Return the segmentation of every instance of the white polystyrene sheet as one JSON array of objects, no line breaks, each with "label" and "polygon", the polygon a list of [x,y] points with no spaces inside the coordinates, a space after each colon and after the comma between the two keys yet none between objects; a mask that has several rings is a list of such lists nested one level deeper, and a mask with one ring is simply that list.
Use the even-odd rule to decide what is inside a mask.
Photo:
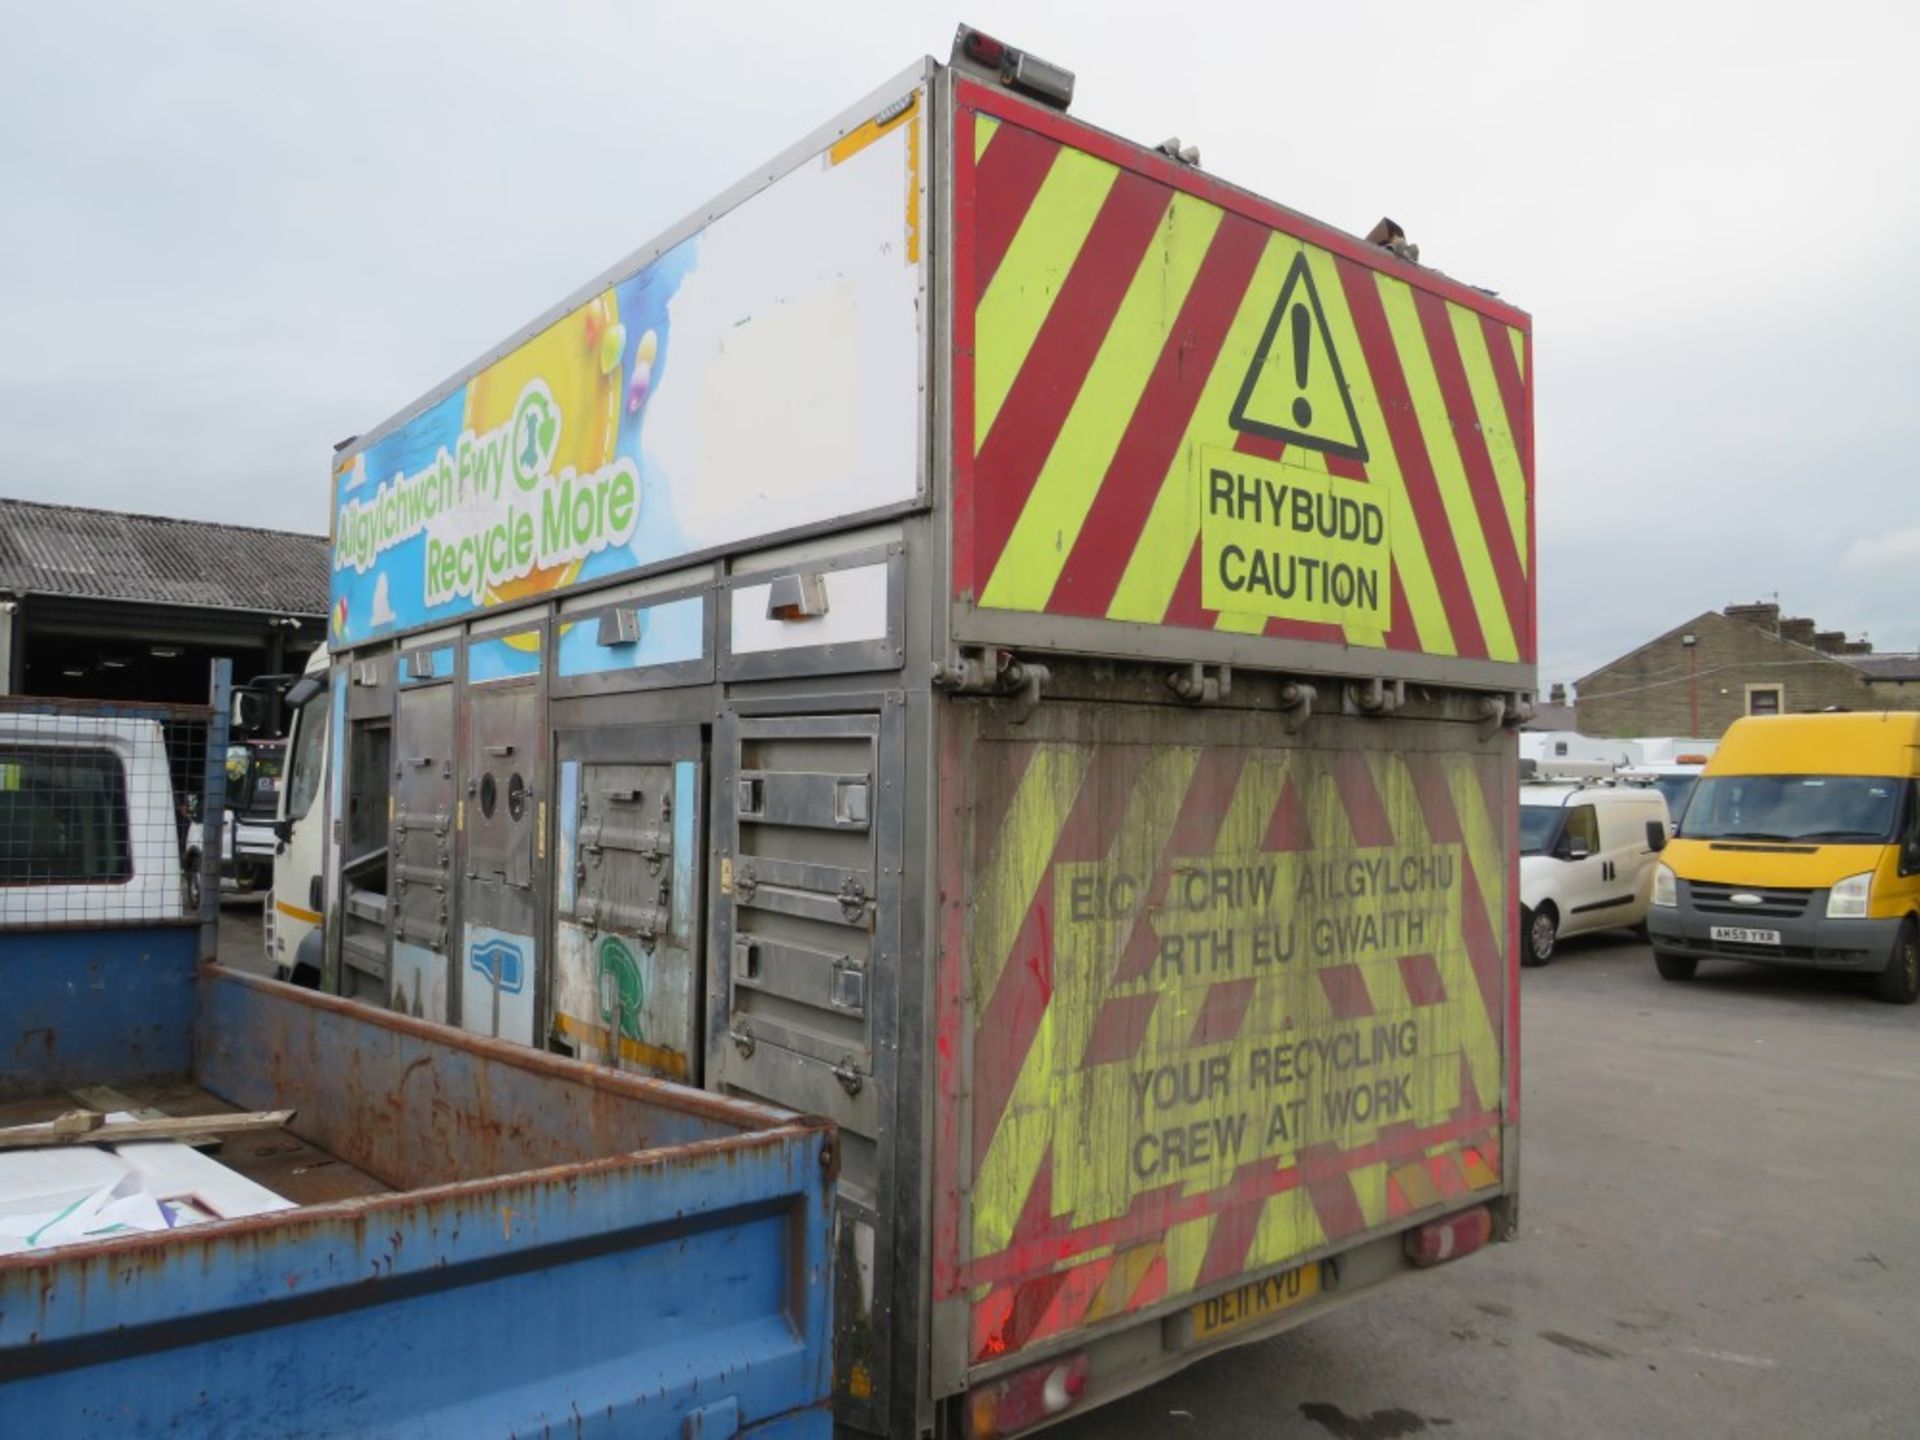
[{"label": "white polystyrene sheet", "polygon": [[[217,1218],[232,1218],[294,1208],[294,1204],[192,1147],[172,1141],[144,1141],[115,1145],[76,1144],[0,1152],[0,1254],[108,1238],[120,1234],[166,1230]],[[133,1115],[118,1111],[107,1116],[109,1123],[132,1121]]]}]

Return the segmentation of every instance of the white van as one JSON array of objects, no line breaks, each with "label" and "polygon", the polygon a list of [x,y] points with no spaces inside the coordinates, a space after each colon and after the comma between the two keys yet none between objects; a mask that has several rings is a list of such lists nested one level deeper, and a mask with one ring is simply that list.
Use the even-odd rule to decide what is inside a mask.
[{"label": "white van", "polygon": [[1537,966],[1550,962],[1559,936],[1617,927],[1632,927],[1644,934],[1657,855],[1665,847],[1670,831],[1667,805],[1659,790],[1648,787],[1581,787],[1574,785],[1523,785],[1519,792],[1522,964]]}]

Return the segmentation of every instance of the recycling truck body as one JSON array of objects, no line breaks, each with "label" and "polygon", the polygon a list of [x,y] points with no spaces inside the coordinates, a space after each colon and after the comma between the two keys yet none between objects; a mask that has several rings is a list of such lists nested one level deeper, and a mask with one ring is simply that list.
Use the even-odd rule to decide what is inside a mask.
[{"label": "recycling truck body", "polygon": [[836,1385],[841,1423],[874,1434],[1010,1434],[1111,1397],[1514,1229],[1517,1152],[1514,733],[1535,688],[1530,321],[1501,300],[1067,116],[1065,72],[964,30],[951,63],[921,62],[336,456],[324,985],[343,994],[518,1042],[834,1118],[840,1128]]}]

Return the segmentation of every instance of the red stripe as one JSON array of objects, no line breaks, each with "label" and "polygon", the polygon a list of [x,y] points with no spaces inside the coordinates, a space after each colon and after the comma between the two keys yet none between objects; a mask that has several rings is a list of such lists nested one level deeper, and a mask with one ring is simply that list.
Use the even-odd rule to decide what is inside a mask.
[{"label": "red stripe", "polygon": [[1175,587],[1162,624],[1201,629],[1214,629],[1220,612],[1203,607],[1201,600],[1201,575],[1202,553],[1200,540],[1196,537],[1185,565]]},{"label": "red stripe", "polygon": [[[1266,1201],[1262,1198],[1248,1203],[1231,1205],[1221,1211],[1209,1235],[1208,1246],[1196,1276],[1195,1287],[1204,1287],[1238,1274],[1244,1267],[1247,1255],[1258,1232],[1260,1220]],[[1272,1168],[1272,1160],[1261,1160],[1240,1168],[1240,1177],[1254,1180]]]},{"label": "red stripe", "polygon": [[1510,435],[1525,476],[1529,515],[1532,509],[1533,483],[1530,462],[1530,409],[1525,385],[1519,373],[1507,327],[1490,317],[1480,316],[1480,321]]},{"label": "red stripe", "polygon": [[1212,855],[1248,753],[1234,746],[1204,748],[1189,781],[1178,814],[1162,848],[1158,863],[1143,900],[1134,915],[1110,984],[1115,989],[1148,975],[1162,945],[1150,918],[1160,910],[1172,881],[1175,863],[1180,858]]},{"label": "red stripe", "polygon": [[1251,977],[1215,983],[1208,988],[1193,1030],[1189,1038],[1187,1048],[1193,1049],[1234,1040],[1246,1018],[1248,1003],[1258,982]]},{"label": "red stripe", "polygon": [[1355,844],[1361,847],[1381,847],[1394,845],[1397,839],[1390,819],[1386,813],[1370,768],[1363,753],[1356,751],[1342,751],[1333,758],[1331,769],[1337,790],[1347,813]]},{"label": "red stripe", "polygon": [[1322,968],[1316,974],[1337,1019],[1348,1020],[1368,1017],[1374,1013],[1374,1005],[1361,969],[1358,964],[1347,963]]},{"label": "red stripe", "polygon": [[1154,989],[1140,994],[1108,998],[1105,1002],[1096,1020],[1082,1060],[1082,1068],[1129,1060],[1136,1055],[1147,1033],[1154,1012],[1160,1000],[1160,990]]},{"label": "red stripe", "polygon": [[1390,442],[1399,462],[1408,497],[1461,656],[1485,657],[1487,651],[1437,481],[1424,442],[1373,271],[1343,259],[1338,266],[1354,323],[1375,387]]},{"label": "red stripe", "polygon": [[1410,999],[1416,1007],[1445,1003],[1447,996],[1444,980],[1433,955],[1423,953],[1399,957],[1398,963],[1404,984]]},{"label": "red stripe", "polygon": [[979,582],[973,574],[973,413],[975,401],[974,349],[975,309],[979,292],[975,280],[976,243],[968,243],[976,230],[975,115],[965,108],[957,108],[954,121],[953,170],[953,225],[956,242],[952,247],[953,294],[951,306],[952,351],[950,357],[953,400],[946,418],[951,428],[952,514],[952,587],[957,596],[976,594]]},{"label": "red stripe", "polygon": [[1345,1154],[1329,1142],[1303,1149],[1300,1162],[1311,1201],[1328,1240],[1336,1240],[1358,1233],[1366,1228],[1365,1218],[1352,1185],[1348,1168],[1340,1166]]},{"label": "red stripe", "polygon": [[1526,579],[1506,511],[1445,302],[1427,292],[1415,291],[1415,301],[1479,522],[1521,660],[1530,662],[1533,653]]},{"label": "red stripe", "polygon": [[973,760],[964,781],[972,812],[968,873],[981,874],[1000,836],[1000,830],[1037,751],[1036,742],[993,742],[974,745],[970,753]]},{"label": "red stripe", "polygon": [[[946,806],[937,817],[940,942],[936,962],[936,1040],[935,1061],[938,1101],[935,1108],[934,1181],[932,1254],[934,1294],[944,1299],[954,1293],[954,1279],[959,1260],[960,1165],[962,1094],[960,1055],[968,1012],[961,995],[969,967],[965,936],[964,831],[962,807]],[[955,793],[964,773],[962,727],[945,726],[939,750],[939,772],[943,793]]]},{"label": "red stripe", "polygon": [[1107,196],[1046,317],[982,446],[975,467],[975,543],[979,550],[975,574],[990,578],[1106,335],[1144,254],[1153,242],[1172,197],[1169,189],[1123,171]]},{"label": "red stripe", "polygon": [[1169,469],[1266,244],[1266,233],[1253,223],[1230,215],[1219,226],[1128,424],[1046,608],[1055,613],[1104,616]]},{"label": "red stripe", "polygon": [[1289,776],[1285,780],[1265,837],[1260,848],[1268,852],[1297,851],[1311,849],[1313,843],[1299,789],[1293,777]]},{"label": "red stripe", "polygon": [[[972,230],[978,292],[984,294],[1020,227],[1061,147],[1019,126],[1003,122],[974,171],[975,214]],[[973,135],[964,136],[967,155],[972,156]]]}]

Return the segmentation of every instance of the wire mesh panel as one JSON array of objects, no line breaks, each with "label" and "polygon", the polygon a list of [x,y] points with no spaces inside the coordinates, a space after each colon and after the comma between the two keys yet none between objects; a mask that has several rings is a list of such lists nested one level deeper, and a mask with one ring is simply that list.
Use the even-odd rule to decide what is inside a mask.
[{"label": "wire mesh panel", "polygon": [[217,887],[221,855],[230,844],[218,819],[225,801],[225,769],[225,726],[211,707],[0,698],[0,929],[199,922],[207,886]]}]

